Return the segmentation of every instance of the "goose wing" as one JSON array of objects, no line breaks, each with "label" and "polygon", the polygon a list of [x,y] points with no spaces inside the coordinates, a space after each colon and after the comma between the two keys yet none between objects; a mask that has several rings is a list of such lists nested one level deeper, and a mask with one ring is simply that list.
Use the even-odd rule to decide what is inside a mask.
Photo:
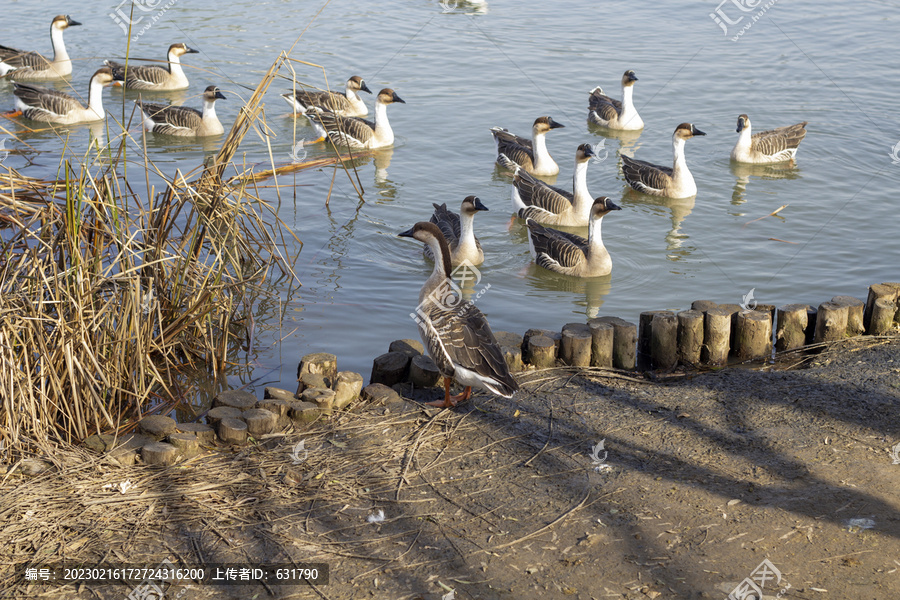
[{"label": "goose wing", "polygon": [[136,103],[147,118],[153,122],[153,132],[168,135],[183,135],[189,132],[193,132],[202,125],[202,114],[199,110],[188,107],[156,104],[137,100]]},{"label": "goose wing", "polygon": [[319,107],[327,111],[338,113],[352,109],[352,106],[349,100],[343,93],[322,91],[297,90],[294,94],[296,101],[301,105],[307,109],[314,106]]},{"label": "goose wing", "polygon": [[358,117],[344,117],[331,112],[318,111],[307,115],[312,119],[316,120],[326,131],[333,141],[341,141],[346,137],[356,140],[363,145],[373,138],[375,133],[375,122]]},{"label": "goose wing", "polygon": [[433,202],[434,212],[430,220],[439,227],[450,247],[452,249],[458,244],[461,233],[460,216],[449,209],[448,210],[446,203],[439,205]]},{"label": "goose wing", "polygon": [[[538,220],[545,220],[547,215],[553,216],[572,209],[573,201],[573,194],[537,179],[520,168],[514,177],[513,185],[517,188],[520,198],[527,208],[519,210],[519,217],[524,218],[530,217]],[[544,219],[540,219],[543,214]]]},{"label": "goose wing", "polygon": [[35,52],[30,52],[22,51],[9,47],[0,45],[0,61],[16,68],[30,68],[38,70],[43,70],[49,68],[49,62],[42,56]]},{"label": "goose wing", "polygon": [[658,165],[635,159],[622,155],[623,164],[622,168],[625,179],[635,190],[642,192],[662,192],[666,185],[673,175],[673,169],[668,167]]},{"label": "goose wing", "polygon": [[491,131],[497,145],[497,150],[498,154],[504,154],[509,158],[529,171],[533,170],[533,163],[534,159],[533,150],[533,144],[531,140],[511,133],[505,129],[494,127]]},{"label": "goose wing", "polygon": [[529,219],[526,223],[529,230],[530,241],[534,251],[535,260],[538,265],[551,270],[559,272],[565,269],[570,269],[584,262],[588,243],[586,239],[577,235],[545,227]]},{"label": "goose wing", "polygon": [[622,105],[621,101],[612,98],[603,94],[601,89],[598,87],[591,92],[589,99],[589,111],[596,113],[599,118],[605,121],[609,121],[618,118],[622,111]]},{"label": "goose wing", "polygon": [[129,65],[126,72],[125,65],[114,61],[107,60],[105,63],[112,70],[114,79],[121,81],[126,81],[126,86],[135,89],[152,89],[167,82],[171,74],[168,69],[159,65]]},{"label": "goose wing", "polygon": [[505,359],[485,317],[473,303],[469,302],[462,306],[446,307],[432,303],[428,313],[429,319],[421,322],[420,327],[424,326],[423,336],[430,354],[443,374],[452,376],[458,367],[475,373],[486,387],[496,394],[506,397],[511,396],[518,388],[516,381],[510,374]]},{"label": "goose wing", "polygon": [[808,122],[804,122],[793,125],[782,127],[771,130],[756,133],[751,136],[751,143],[754,150],[766,155],[776,155],[783,152],[791,150],[795,150],[806,135],[806,131],[805,127]]},{"label": "goose wing", "polygon": [[19,83],[15,83],[14,95],[18,98],[26,117],[36,120],[42,120],[40,116],[65,117],[70,111],[84,108],[77,100],[62,92],[42,87]]}]

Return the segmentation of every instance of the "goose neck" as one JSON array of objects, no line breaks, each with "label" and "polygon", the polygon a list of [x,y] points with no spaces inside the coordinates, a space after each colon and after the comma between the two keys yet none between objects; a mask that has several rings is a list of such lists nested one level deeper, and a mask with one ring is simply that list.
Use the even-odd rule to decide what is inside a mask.
[{"label": "goose neck", "polygon": [[54,53],[53,63],[56,63],[70,60],[66,50],[63,39],[63,30],[51,26],[51,41]]}]

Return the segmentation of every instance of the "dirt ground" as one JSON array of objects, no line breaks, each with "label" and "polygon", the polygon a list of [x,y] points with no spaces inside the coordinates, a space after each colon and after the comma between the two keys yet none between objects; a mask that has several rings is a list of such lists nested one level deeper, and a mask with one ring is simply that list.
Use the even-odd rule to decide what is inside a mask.
[{"label": "dirt ground", "polygon": [[[136,598],[133,586],[26,586],[20,577],[25,566],[63,558],[80,562],[158,563],[164,558],[185,564],[329,563],[330,583],[318,586],[173,586],[164,598],[288,598],[426,600],[725,598],[742,584],[733,597],[758,600],[748,590],[762,582],[764,598],[883,600],[900,598],[900,463],[900,445],[900,417],[900,339],[843,342],[792,370],[729,369],[653,382],[614,372],[550,370],[523,375],[523,390],[511,401],[483,395],[454,410],[438,411],[408,400],[360,407],[303,431],[269,439],[250,448],[216,452],[171,470],[106,467],[87,454],[58,461],[56,471],[29,478],[7,477],[0,488],[0,569],[0,596],[22,598]],[[101,486],[127,479],[135,486],[124,494]]]}]

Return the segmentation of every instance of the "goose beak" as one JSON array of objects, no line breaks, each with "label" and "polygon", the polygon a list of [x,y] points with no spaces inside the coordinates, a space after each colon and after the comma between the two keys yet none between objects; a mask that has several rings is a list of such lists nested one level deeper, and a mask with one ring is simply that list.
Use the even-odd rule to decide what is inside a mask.
[{"label": "goose beak", "polygon": [[550,117],[549,122],[550,129],[560,128],[564,128],[566,126],[562,124],[558,122],[557,122],[551,118]]},{"label": "goose beak", "polygon": [[693,136],[705,136],[706,134],[707,133],[703,132],[692,125],[692,129],[691,131]]},{"label": "goose beak", "polygon": [[628,75],[628,80],[631,81],[638,81],[638,79],[635,74],[632,73]]},{"label": "goose beak", "polygon": [[611,201],[612,200],[607,199],[605,203],[606,208],[609,212],[610,211],[622,210],[620,206]]},{"label": "goose beak", "polygon": [[67,16],[67,25],[70,26],[79,26],[83,24],[81,23],[76,21]]},{"label": "goose beak", "polygon": [[397,237],[408,237],[412,238],[414,233],[414,227],[397,235],[399,236]]},{"label": "goose beak", "polygon": [[738,133],[742,132],[744,125],[743,119],[738,119],[736,131]]},{"label": "goose beak", "polygon": [[372,93],[370,89],[367,86],[363,80],[360,85],[360,91],[363,91],[371,94]]},{"label": "goose beak", "polygon": [[591,146],[587,144],[586,143],[585,147],[582,152],[587,157],[591,157],[596,156],[596,155]]},{"label": "goose beak", "polygon": [[215,96],[216,99],[220,99],[225,100],[226,98],[220,91],[216,91]]},{"label": "goose beak", "polygon": [[199,51],[195,49],[189,47],[185,47],[185,53],[199,53]]},{"label": "goose beak", "polygon": [[476,210],[483,211],[488,211],[489,209],[482,203],[480,199],[476,197],[474,200],[474,205],[476,209]]},{"label": "goose beak", "polygon": [[392,96],[392,101],[395,102],[404,103],[406,102],[402,99],[394,92]]}]

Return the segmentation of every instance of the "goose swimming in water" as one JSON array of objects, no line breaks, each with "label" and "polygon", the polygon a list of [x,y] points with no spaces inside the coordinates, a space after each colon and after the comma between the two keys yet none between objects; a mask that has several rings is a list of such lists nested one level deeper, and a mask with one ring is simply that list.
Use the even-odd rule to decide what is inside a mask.
[{"label": "goose swimming in water", "polygon": [[602,242],[601,233],[601,224],[603,217],[611,211],[622,210],[607,197],[597,197],[591,208],[591,220],[587,239],[577,235],[545,227],[530,219],[525,221],[529,231],[529,247],[536,264],[553,272],[578,277],[595,277],[608,275],[613,267],[609,253]]},{"label": "goose swimming in water", "polygon": [[[470,302],[465,303],[452,290],[450,254],[449,247],[439,227],[431,222],[420,222],[398,236],[412,238],[428,245],[435,259],[434,270],[421,289],[416,314],[420,335],[427,350],[445,379],[445,393],[443,401],[428,403],[439,407],[450,407],[471,397],[471,387],[478,387],[507,398],[511,397],[518,389],[518,384],[511,375],[503,354],[483,313]],[[466,387],[459,396],[450,396],[451,378]]]},{"label": "goose swimming in water", "polygon": [[799,145],[806,135],[806,121],[797,124],[751,134],[751,126],[750,119],[745,113],[738,117],[736,130],[740,135],[731,155],[732,160],[743,163],[762,164],[781,162],[794,159]]},{"label": "goose swimming in water", "polygon": [[559,167],[547,150],[545,136],[552,129],[565,127],[548,116],[544,116],[536,119],[533,124],[531,139],[524,138],[511,133],[506,129],[494,126],[491,131],[497,146],[497,155],[503,154],[516,163],[524,168],[526,172],[538,176],[551,176],[559,174]]},{"label": "goose swimming in water", "polygon": [[102,89],[113,82],[112,73],[107,66],[96,71],[89,82],[88,103],[86,107],[78,100],[62,92],[34,85],[14,82],[14,90],[16,109],[27,118],[38,121],[61,124],[70,124],[103,120],[105,116],[102,100]]},{"label": "goose swimming in water", "polygon": [[386,88],[381,90],[376,98],[374,122],[357,117],[344,117],[320,109],[310,110],[307,114],[317,132],[321,138],[328,137],[336,145],[341,145],[359,149],[371,149],[387,147],[393,145],[394,135],[387,117],[387,106],[393,103],[406,103],[392,89]]},{"label": "goose swimming in water", "polygon": [[588,120],[592,123],[615,130],[632,131],[643,129],[644,124],[633,103],[633,86],[638,79],[633,70],[627,70],[621,80],[623,100],[619,101],[604,95],[602,90],[599,86],[590,91]]},{"label": "goose swimming in water", "polygon": [[123,84],[125,88],[150,91],[163,91],[184,89],[189,87],[189,83],[180,62],[180,57],[186,54],[199,52],[183,43],[175,43],[170,46],[167,53],[168,66],[152,64],[148,65],[139,65],[129,62],[128,66],[111,60],[104,61],[112,70],[114,78]]},{"label": "goose swimming in water", "polygon": [[587,185],[586,176],[589,160],[596,155],[589,144],[582,144],[576,149],[575,168],[573,178],[573,192],[569,192],[553,186],[535,178],[505,156],[501,154],[498,160],[502,166],[514,170],[512,193],[513,209],[522,220],[530,218],[539,223],[567,226],[585,226],[589,224],[592,201]]},{"label": "goose swimming in water", "polygon": [[215,110],[215,103],[217,99],[226,99],[215,85],[206,88],[203,94],[203,111],[188,107],[157,104],[136,100],[135,104],[141,109],[143,120],[143,126],[146,131],[167,135],[187,137],[197,137],[217,135],[224,133],[224,128],[217,117]]},{"label": "goose swimming in water", "polygon": [[280,95],[292,106],[295,113],[306,115],[308,110],[312,107],[317,107],[344,117],[360,117],[368,115],[368,109],[358,93],[361,91],[372,94],[362,78],[358,76],[353,76],[347,81],[344,93],[327,91],[297,90],[293,92],[288,92]]},{"label": "goose swimming in water", "polygon": [[644,194],[674,198],[684,198],[695,196],[698,190],[685,160],[684,147],[686,141],[695,136],[707,135],[689,123],[683,123],[677,126],[673,135],[673,145],[674,163],[672,168],[661,166],[638,160],[622,155],[624,177],[631,187]]},{"label": "goose swimming in water", "polygon": [[[484,262],[484,254],[479,241],[474,234],[474,218],[478,211],[489,211],[477,196],[468,196],[463,200],[459,216],[447,208],[446,203],[439,205],[433,202],[434,210],[430,222],[436,224],[443,234],[449,245],[451,266],[455,267],[465,261],[473,265],[478,265]],[[430,246],[426,244],[423,251],[425,258],[434,259]]]},{"label": "goose swimming in water", "polygon": [[38,53],[23,51],[0,45],[0,76],[6,75],[12,71],[10,78],[16,81],[42,81],[60,79],[71,74],[72,70],[72,64],[63,42],[63,33],[68,27],[82,25],[78,22],[73,20],[67,15],[57,15],[51,22],[50,34],[54,55],[53,60],[49,61]]}]

